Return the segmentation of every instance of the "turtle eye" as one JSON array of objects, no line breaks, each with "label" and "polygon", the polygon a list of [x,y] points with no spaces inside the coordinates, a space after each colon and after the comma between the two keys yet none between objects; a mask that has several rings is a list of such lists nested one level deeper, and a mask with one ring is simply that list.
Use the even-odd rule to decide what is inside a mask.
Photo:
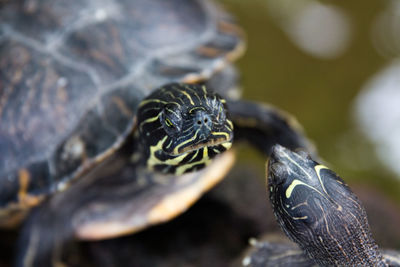
[{"label": "turtle eye", "polygon": [[168,118],[167,118],[164,120],[166,125],[171,128],[174,128],[174,126],[170,119]]},{"label": "turtle eye", "polygon": [[223,104],[221,102],[218,106],[218,110],[217,119],[220,124],[224,124],[226,119],[226,110]]},{"label": "turtle eye", "polygon": [[160,120],[161,124],[164,129],[170,136],[174,135],[178,132],[179,132],[182,126],[182,115],[180,111],[181,110],[176,109],[176,107],[168,106],[166,106],[161,113]]}]

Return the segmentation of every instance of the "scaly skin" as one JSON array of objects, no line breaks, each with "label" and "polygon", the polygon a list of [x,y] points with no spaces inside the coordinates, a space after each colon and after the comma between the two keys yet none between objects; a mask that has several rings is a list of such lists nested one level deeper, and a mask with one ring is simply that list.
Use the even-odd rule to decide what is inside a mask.
[{"label": "scaly skin", "polygon": [[302,152],[296,153],[276,144],[273,150],[268,166],[268,180],[270,192],[270,199],[278,222],[288,237],[295,242],[317,263],[323,266],[388,266],[372,237],[365,210],[356,196],[339,176],[329,169],[313,160],[307,154]]}]

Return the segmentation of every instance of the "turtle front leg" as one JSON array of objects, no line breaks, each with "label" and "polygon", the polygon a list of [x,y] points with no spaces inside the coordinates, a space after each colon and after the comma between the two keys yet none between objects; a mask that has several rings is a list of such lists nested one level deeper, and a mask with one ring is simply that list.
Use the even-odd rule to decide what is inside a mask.
[{"label": "turtle front leg", "polygon": [[233,101],[231,100],[227,102],[230,117],[234,124],[234,132],[235,140],[245,140],[256,147],[260,151],[268,156],[270,154],[272,146],[277,143],[293,150],[299,148],[304,149],[312,154],[316,154],[314,146],[311,143],[305,136],[304,132],[301,126],[294,117],[285,112],[267,104],[240,100],[241,101]]}]

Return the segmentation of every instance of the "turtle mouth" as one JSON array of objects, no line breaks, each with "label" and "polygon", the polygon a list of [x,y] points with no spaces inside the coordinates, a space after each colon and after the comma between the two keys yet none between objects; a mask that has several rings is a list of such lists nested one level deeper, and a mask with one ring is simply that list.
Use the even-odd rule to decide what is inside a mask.
[{"label": "turtle mouth", "polygon": [[[174,156],[178,156],[192,152],[200,149],[206,147],[210,147],[227,144],[230,144],[232,143],[232,138],[221,137],[219,138],[215,138],[208,140],[201,141],[194,144],[187,145],[183,147],[181,147],[172,151],[169,155]],[[231,147],[229,146],[230,147],[226,146],[227,149]]]}]

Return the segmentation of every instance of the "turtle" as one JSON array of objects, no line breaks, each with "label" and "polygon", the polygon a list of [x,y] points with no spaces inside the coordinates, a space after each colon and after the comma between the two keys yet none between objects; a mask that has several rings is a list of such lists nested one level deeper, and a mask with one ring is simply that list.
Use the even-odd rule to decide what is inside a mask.
[{"label": "turtle", "polygon": [[400,266],[400,252],[389,249],[380,249],[372,236],[366,213],[361,202],[342,178],[332,170],[315,160],[306,152],[301,150],[296,152],[279,145],[274,145],[267,169],[267,177],[271,204],[278,223],[283,231],[293,242],[280,240],[276,238],[265,242],[251,241],[256,250],[245,257],[242,263],[246,266],[395,266]]},{"label": "turtle", "polygon": [[293,148],[301,147],[313,150],[301,127],[292,116],[272,106],[238,99],[237,74],[232,62],[243,53],[245,45],[243,32],[230,15],[211,1],[159,0],[43,1],[28,0],[4,2],[0,11],[0,226],[12,228],[25,221],[21,234],[17,259],[17,266],[38,266],[55,265],[66,242],[74,238],[89,240],[108,238],[136,232],[155,224],[170,220],[185,210],[223,177],[233,163],[233,153],[230,149],[233,140],[246,140],[267,156],[273,144],[278,143]]}]

